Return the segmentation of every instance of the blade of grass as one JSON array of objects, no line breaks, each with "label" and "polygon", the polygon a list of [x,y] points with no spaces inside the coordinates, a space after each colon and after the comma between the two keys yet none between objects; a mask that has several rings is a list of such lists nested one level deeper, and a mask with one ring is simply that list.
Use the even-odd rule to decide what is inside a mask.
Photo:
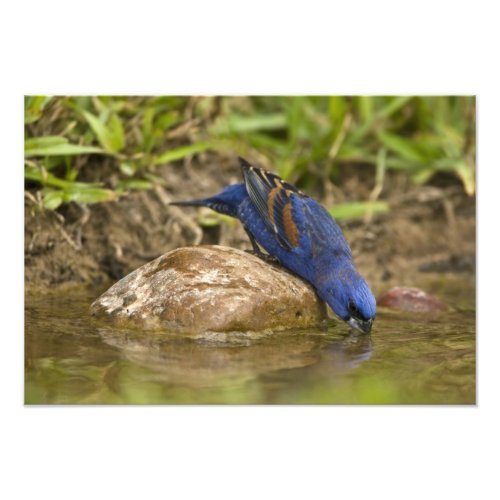
[{"label": "blade of grass", "polygon": [[97,183],[82,183],[67,181],[59,178],[48,172],[44,171],[37,167],[29,164],[25,164],[25,168],[24,175],[25,179],[26,179],[38,182],[44,185],[65,189],[69,189],[72,187],[97,187],[100,185]]},{"label": "blade of grass", "polygon": [[360,96],[355,99],[357,106],[358,112],[361,118],[363,123],[370,123],[373,121],[374,113],[374,98],[371,96]]},{"label": "blade of grass", "polygon": [[195,143],[187,146],[183,146],[178,148],[172,149],[161,154],[155,158],[153,163],[156,165],[168,163],[185,158],[185,157],[189,156],[206,151],[208,149],[213,147],[213,143]]},{"label": "blade of grass", "polygon": [[30,150],[50,147],[53,146],[68,143],[68,139],[62,136],[44,136],[40,137],[29,138],[25,139],[24,146],[25,151]]},{"label": "blade of grass", "polygon": [[88,146],[66,143],[60,143],[58,144],[48,145],[36,148],[25,150],[25,156],[26,158],[38,156],[59,156],[70,155],[93,154],[109,154],[100,148],[92,146]]},{"label": "blade of grass", "polygon": [[365,217],[368,213],[377,214],[384,213],[389,210],[389,204],[384,201],[377,201],[373,202],[357,202],[345,203],[336,205],[328,210],[332,217],[338,220],[342,220],[359,219]]},{"label": "blade of grass", "polygon": [[44,190],[43,202],[46,209],[56,210],[63,202],[93,203],[113,201],[119,197],[119,193],[106,189],[80,183],[73,183],[64,189],[48,190]]},{"label": "blade of grass", "polygon": [[140,179],[124,179],[118,183],[117,188],[118,191],[131,190],[129,189],[144,190],[151,189],[154,187],[154,183],[148,180]]},{"label": "blade of grass", "polygon": [[377,113],[375,119],[383,119],[387,118],[407,104],[410,100],[414,98],[414,96],[397,96],[392,99],[384,108]]},{"label": "blade of grass", "polygon": [[119,116],[115,113],[113,113],[109,121],[109,128],[112,142],[115,152],[119,152],[123,150],[125,146],[125,135],[124,131],[123,124]]},{"label": "blade of grass", "polygon": [[64,191],[60,190],[52,190],[44,193],[43,198],[43,203],[44,207],[50,210],[56,210],[64,201]]},{"label": "blade of grass", "polygon": [[28,124],[32,123],[36,121],[40,118],[45,107],[52,98],[51,96],[25,96],[25,106],[24,123]]},{"label": "blade of grass", "polygon": [[108,126],[96,116],[87,111],[83,110],[81,112],[96,136],[99,143],[107,152],[113,154],[119,152],[124,146],[123,128],[117,115],[112,115],[109,126]]},{"label": "blade of grass", "polygon": [[424,163],[428,160],[415,145],[415,141],[381,130],[377,132],[377,136],[381,143],[388,149],[392,151],[405,160],[418,163]]},{"label": "blade of grass", "polygon": [[374,114],[372,119],[361,126],[351,135],[350,142],[354,144],[362,140],[372,129],[376,124],[388,118],[397,111],[409,102],[415,96],[396,96],[385,106]]},{"label": "blade of grass", "polygon": [[470,196],[474,195],[475,191],[475,174],[473,166],[470,165],[464,161],[457,161],[454,165],[454,170],[458,176],[462,181],[466,193]]},{"label": "blade of grass", "polygon": [[119,196],[120,193],[107,189],[89,186],[73,185],[68,188],[65,192],[65,201],[71,201],[83,203],[91,203],[104,202],[116,200]]},{"label": "blade of grass", "polygon": [[287,117],[285,113],[276,113],[263,115],[256,114],[249,116],[234,114],[227,116],[226,119],[217,121],[213,126],[209,128],[209,132],[214,135],[223,135],[235,133],[245,133],[259,131],[285,129],[287,125]]},{"label": "blade of grass", "polygon": [[330,118],[333,128],[338,131],[344,119],[344,117],[348,111],[347,98],[344,96],[330,96],[328,104]]}]

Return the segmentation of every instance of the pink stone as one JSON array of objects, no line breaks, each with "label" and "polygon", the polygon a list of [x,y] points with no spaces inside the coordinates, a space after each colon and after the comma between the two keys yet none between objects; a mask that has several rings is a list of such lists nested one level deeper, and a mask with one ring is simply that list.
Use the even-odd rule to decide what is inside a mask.
[{"label": "pink stone", "polygon": [[394,287],[384,293],[378,298],[377,302],[378,306],[414,312],[434,312],[447,310],[448,308],[440,299],[420,289],[411,287]]}]

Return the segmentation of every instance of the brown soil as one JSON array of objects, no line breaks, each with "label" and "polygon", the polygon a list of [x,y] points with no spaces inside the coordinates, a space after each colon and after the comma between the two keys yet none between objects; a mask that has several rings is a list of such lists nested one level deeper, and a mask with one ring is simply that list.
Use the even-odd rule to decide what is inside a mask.
[{"label": "brown soil", "polygon": [[[248,239],[240,224],[221,224],[205,227],[198,225],[199,210],[168,206],[169,201],[207,196],[215,193],[227,184],[241,181],[236,159],[206,154],[200,157],[196,162],[165,166],[154,172],[165,179],[165,186],[151,191],[135,191],[114,202],[83,206],[74,203],[64,206],[56,212],[44,210],[36,203],[33,192],[27,194],[25,204],[25,282],[28,289],[45,289],[65,285],[83,284],[101,287],[119,279],[141,265],[174,248],[201,243],[226,245],[242,249],[251,248]],[[434,179],[433,184],[422,187],[411,187],[405,177],[396,174],[388,177],[381,197],[390,203],[391,210],[368,221],[359,221],[341,224],[351,245],[357,266],[376,290],[396,285],[415,285],[415,273],[429,273],[434,276],[464,274],[474,281],[475,268],[475,199],[465,195],[460,184],[452,176]],[[337,201],[366,199],[373,185],[372,175],[365,169],[352,168],[343,172],[337,186],[318,186],[313,195],[327,204]]]}]

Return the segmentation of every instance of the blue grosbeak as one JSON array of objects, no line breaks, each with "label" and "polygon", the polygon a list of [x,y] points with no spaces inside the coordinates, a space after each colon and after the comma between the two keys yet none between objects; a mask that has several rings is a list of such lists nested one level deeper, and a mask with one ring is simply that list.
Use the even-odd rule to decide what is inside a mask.
[{"label": "blue grosbeak", "polygon": [[227,186],[221,193],[207,199],[174,202],[175,205],[206,206],[216,211],[240,219],[250,239],[255,252],[262,256],[259,245],[284,266],[310,283],[315,289],[320,298],[325,301],[338,316],[352,327],[366,333],[371,331],[376,312],[376,302],[370,288],[355,268],[350,248],[336,222],[321,205],[278,176],[251,164],[240,157],[244,183]]}]

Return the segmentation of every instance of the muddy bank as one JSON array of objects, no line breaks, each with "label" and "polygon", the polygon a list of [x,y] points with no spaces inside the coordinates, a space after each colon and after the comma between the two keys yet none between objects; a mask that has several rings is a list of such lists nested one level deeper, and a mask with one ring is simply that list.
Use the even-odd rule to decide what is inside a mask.
[{"label": "muddy bank", "polygon": [[[155,172],[164,179],[165,185],[150,191],[135,191],[114,202],[84,206],[72,203],[52,212],[41,209],[37,204],[32,193],[25,197],[25,283],[28,290],[83,284],[102,288],[142,265],[175,248],[203,243],[225,245],[240,249],[251,248],[247,236],[238,223],[211,225],[200,224],[200,212],[194,209],[168,206],[169,201],[212,194],[228,183],[240,182],[240,174],[236,159],[206,154],[191,162],[158,168]],[[376,216],[370,221],[340,222],[352,249],[357,267],[377,291],[396,285],[413,285],[417,274],[420,281],[427,279],[436,286],[444,276],[452,284],[454,275],[469,276],[472,283],[475,278],[475,199],[465,195],[459,183],[450,177],[438,178],[429,186],[413,187],[404,177],[393,174],[388,177],[381,197],[390,203],[391,209],[388,213]],[[337,187],[315,185],[305,190],[326,204],[367,198],[373,186],[373,176],[365,169],[350,168],[343,173]]]}]

